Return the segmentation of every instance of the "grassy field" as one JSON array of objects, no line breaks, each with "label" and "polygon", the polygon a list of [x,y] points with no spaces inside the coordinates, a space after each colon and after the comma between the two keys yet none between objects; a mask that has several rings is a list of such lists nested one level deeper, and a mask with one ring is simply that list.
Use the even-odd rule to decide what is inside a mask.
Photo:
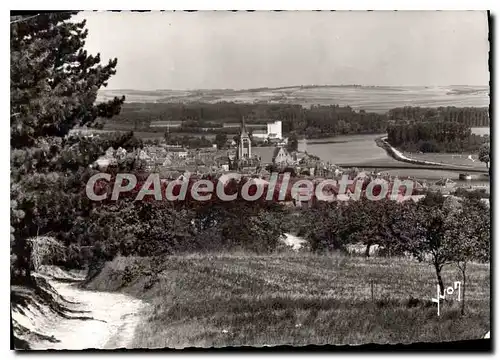
[{"label": "grassy field", "polygon": [[[423,153],[421,154],[404,152],[404,155],[410,158],[418,160],[430,161],[435,162],[452,165],[465,166],[479,169],[483,170],[487,170],[485,163],[480,162],[477,154],[473,153],[456,154],[454,153]],[[469,159],[469,154],[474,161]]]},{"label": "grassy field", "polygon": [[[146,258],[118,258],[107,264],[103,271],[87,285],[90,289],[122,291],[147,300],[151,304],[143,315],[144,321],[136,328],[133,347],[211,347],[247,345],[257,346],[268,345],[342,344],[435,342],[481,338],[490,328],[490,286],[489,265],[471,264],[466,292],[466,315],[461,317],[459,303],[450,298],[442,306],[441,318],[437,318],[436,305],[429,300],[436,295],[436,282],[433,270],[430,266],[405,259],[365,258],[340,255],[323,256],[306,253],[284,253],[264,256],[240,254],[173,256],[161,260]],[[453,266],[447,266],[443,275],[446,287],[461,278]],[[373,300],[371,291],[373,281]]]}]

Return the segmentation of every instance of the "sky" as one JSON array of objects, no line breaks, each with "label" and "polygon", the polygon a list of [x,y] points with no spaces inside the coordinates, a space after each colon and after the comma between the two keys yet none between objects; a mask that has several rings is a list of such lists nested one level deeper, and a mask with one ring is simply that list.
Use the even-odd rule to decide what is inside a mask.
[{"label": "sky", "polygon": [[103,60],[118,57],[117,73],[109,82],[108,89],[138,89],[143,90],[166,89],[240,89],[302,85],[339,85],[344,84],[410,86],[480,85],[488,86],[489,77],[488,64],[488,24],[486,12],[460,11],[385,11],[363,12],[359,11],[315,12],[302,11],[274,12],[261,11],[253,12],[177,12],[138,13],[84,12],[77,15],[77,19],[86,18],[89,32],[85,48],[92,54],[100,53]]}]

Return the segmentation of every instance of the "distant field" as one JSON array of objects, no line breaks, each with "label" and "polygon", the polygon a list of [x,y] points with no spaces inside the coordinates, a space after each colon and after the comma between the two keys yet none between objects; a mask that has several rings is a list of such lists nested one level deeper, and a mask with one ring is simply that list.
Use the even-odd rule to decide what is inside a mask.
[{"label": "distant field", "polygon": [[236,90],[227,89],[223,90],[160,90],[150,91],[128,90],[104,90],[99,93],[99,100],[111,99],[115,96],[126,95],[126,102],[149,102],[172,103],[205,102],[212,103],[224,101],[246,103],[262,102],[300,104],[306,107],[313,105],[348,105],[355,109],[361,109],[377,112],[384,112],[392,108],[406,106],[436,107],[443,106],[478,107],[484,107],[489,105],[489,87],[463,86],[429,87],[408,86],[404,87],[395,87],[381,86],[377,87],[357,86],[296,86],[283,88]]},{"label": "distant field", "polygon": [[[229,345],[334,344],[437,342],[480,338],[490,329],[490,286],[489,265],[471,264],[466,291],[466,316],[460,317],[459,302],[450,300],[443,305],[441,317],[437,318],[436,305],[429,300],[436,295],[436,282],[433,270],[430,266],[405,259],[348,257],[338,254],[323,256],[306,253],[285,253],[261,256],[246,254],[169,256],[153,265],[150,258],[116,258],[88,286],[93,289],[125,292],[146,300],[151,304],[134,334],[133,347],[216,347]],[[444,267],[444,286],[461,279],[454,267]],[[370,288],[371,281],[374,285],[373,301]]]}]

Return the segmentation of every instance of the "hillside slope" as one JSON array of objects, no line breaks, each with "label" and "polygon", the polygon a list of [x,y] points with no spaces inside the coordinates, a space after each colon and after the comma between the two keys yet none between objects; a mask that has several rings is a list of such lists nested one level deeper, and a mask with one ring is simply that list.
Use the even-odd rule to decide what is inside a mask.
[{"label": "hillside slope", "polygon": [[[436,295],[435,276],[430,266],[403,259],[345,257],[340,255],[321,256],[302,253],[285,253],[261,256],[242,254],[172,256],[163,258],[118,258],[107,264],[103,271],[87,284],[89,289],[121,291],[149,302],[151,306],[143,311],[132,342],[133,347],[164,348],[209,347],[249,345],[253,346],[276,345],[392,343],[432,342],[483,338],[490,326],[489,297],[489,265],[472,264],[467,292],[467,314],[461,318],[459,303],[451,299],[443,305],[441,318],[437,317],[435,305],[429,300]],[[448,284],[459,279],[458,274],[452,267],[444,268],[444,282]],[[374,288],[373,299],[371,293],[371,282]]]}]

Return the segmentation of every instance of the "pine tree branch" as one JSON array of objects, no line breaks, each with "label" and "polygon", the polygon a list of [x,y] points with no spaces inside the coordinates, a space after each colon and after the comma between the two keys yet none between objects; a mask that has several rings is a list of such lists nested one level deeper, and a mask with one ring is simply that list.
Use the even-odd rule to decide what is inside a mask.
[{"label": "pine tree branch", "polygon": [[11,23],[9,24],[12,24],[20,22],[29,20],[36,17],[40,16],[42,14],[35,14],[37,15],[33,15],[25,18],[21,18],[17,20],[9,22]]}]

